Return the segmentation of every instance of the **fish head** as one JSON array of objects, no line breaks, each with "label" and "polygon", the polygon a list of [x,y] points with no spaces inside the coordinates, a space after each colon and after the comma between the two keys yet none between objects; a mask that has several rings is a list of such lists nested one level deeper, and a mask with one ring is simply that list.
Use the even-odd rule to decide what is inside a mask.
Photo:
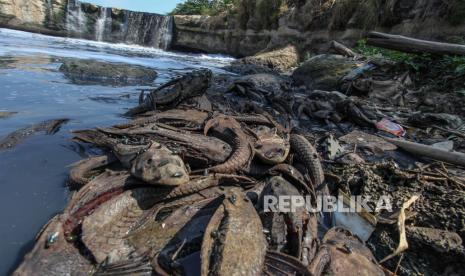
[{"label": "fish head", "polygon": [[290,151],[290,145],[289,140],[278,135],[276,129],[272,129],[264,126],[261,126],[256,129],[256,135],[258,138],[254,145],[254,149],[256,154],[264,163],[272,165],[276,165],[284,162],[288,156]]},{"label": "fish head", "polygon": [[136,158],[131,169],[131,174],[145,182],[156,185],[178,186],[186,183],[189,181],[189,177],[187,169],[182,159],[177,155],[165,148],[158,149],[152,149],[143,153]]}]

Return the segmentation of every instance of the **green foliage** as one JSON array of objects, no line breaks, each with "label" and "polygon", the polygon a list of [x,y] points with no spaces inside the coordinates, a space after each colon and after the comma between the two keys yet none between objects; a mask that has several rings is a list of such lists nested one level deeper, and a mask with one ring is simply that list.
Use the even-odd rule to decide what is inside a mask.
[{"label": "green foliage", "polygon": [[231,8],[234,4],[234,0],[188,0],[175,6],[177,7],[169,14],[176,15],[215,15],[225,11]]},{"label": "green foliage", "polygon": [[278,25],[279,18],[286,4],[286,0],[188,0],[183,3],[178,4],[176,8],[170,13],[173,15],[216,15],[227,11],[230,15],[234,14],[238,20],[240,28],[246,29],[249,21],[252,20],[252,28],[261,29],[272,29],[277,27]]},{"label": "green foliage", "polygon": [[367,57],[377,57],[386,59],[396,63],[401,66],[406,67],[411,71],[418,72],[424,69],[427,64],[431,61],[431,56],[427,55],[418,55],[412,54],[391,50],[375,47],[370,46],[366,44],[366,40],[360,40],[357,45],[355,50],[363,55]]},{"label": "green foliage", "polygon": [[411,72],[415,73],[420,77],[434,83],[433,84],[443,87],[450,85],[453,83],[462,83],[461,87],[465,78],[465,56],[459,56],[441,55],[437,56],[429,54],[412,54],[391,50],[384,49],[367,45],[365,40],[360,40],[356,48],[356,51],[365,56],[371,58],[383,58],[395,63],[398,70],[408,70]]}]

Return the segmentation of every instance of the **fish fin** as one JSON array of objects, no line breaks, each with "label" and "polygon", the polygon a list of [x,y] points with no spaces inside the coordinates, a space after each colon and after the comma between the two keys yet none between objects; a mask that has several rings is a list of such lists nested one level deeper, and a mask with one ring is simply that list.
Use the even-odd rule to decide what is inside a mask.
[{"label": "fish fin", "polygon": [[298,259],[289,255],[274,251],[267,251],[265,259],[264,273],[271,275],[281,275],[285,276],[290,275],[299,275],[308,276],[312,275],[306,266]]},{"label": "fish fin", "polygon": [[123,261],[110,264],[105,264],[105,262],[99,266],[97,270],[94,274],[96,276],[101,276],[132,275],[153,275],[153,269],[151,265],[149,254],[145,253],[140,256]]}]

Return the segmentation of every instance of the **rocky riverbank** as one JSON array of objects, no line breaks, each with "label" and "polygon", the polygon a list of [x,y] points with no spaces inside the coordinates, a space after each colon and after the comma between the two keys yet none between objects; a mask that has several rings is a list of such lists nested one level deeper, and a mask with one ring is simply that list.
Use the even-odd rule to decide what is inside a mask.
[{"label": "rocky riverbank", "polygon": [[250,56],[262,51],[267,51],[281,48],[291,44],[297,47],[301,61],[309,53],[323,53],[328,50],[330,41],[336,40],[352,46],[365,35],[368,30],[377,30],[385,32],[412,36],[417,38],[453,42],[463,42],[465,38],[465,22],[462,12],[464,8],[460,0],[443,1],[439,0],[396,0],[386,1],[374,0],[356,1],[350,0],[334,1],[330,0],[280,1],[246,0],[238,1],[236,9],[215,16],[181,15],[172,17],[146,13],[134,12],[112,8],[106,8],[73,0],[36,0],[30,1],[20,0],[12,2],[4,1],[0,3],[0,26],[10,28],[54,35],[80,37],[95,40],[130,43],[166,49],[171,48],[177,50],[227,54],[238,57]]},{"label": "rocky riverbank", "polygon": [[303,58],[307,52],[323,53],[328,50],[330,41],[337,40],[349,45],[353,45],[359,40],[365,36],[367,30],[379,30],[384,32],[407,35],[418,38],[454,42],[464,41],[465,33],[465,23],[461,14],[464,9],[463,2],[434,0],[358,1],[346,0],[340,1],[318,0],[290,1],[265,1],[243,0],[233,12],[221,14],[216,16],[175,16],[175,23],[176,37],[172,46],[181,49],[199,50],[215,53],[219,52],[237,56],[250,56],[264,50],[270,50],[283,47],[288,44],[292,44],[298,47]]}]

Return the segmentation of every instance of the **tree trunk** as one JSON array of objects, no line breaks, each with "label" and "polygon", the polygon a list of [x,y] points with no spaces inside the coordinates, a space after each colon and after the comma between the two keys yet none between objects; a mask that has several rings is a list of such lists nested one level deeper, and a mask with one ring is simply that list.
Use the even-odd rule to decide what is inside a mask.
[{"label": "tree trunk", "polygon": [[405,52],[411,53],[415,53],[420,54],[425,53],[443,55],[465,55],[465,45],[438,42],[416,39],[398,35],[393,35],[377,32],[370,32],[368,35],[367,44],[378,47]]}]

